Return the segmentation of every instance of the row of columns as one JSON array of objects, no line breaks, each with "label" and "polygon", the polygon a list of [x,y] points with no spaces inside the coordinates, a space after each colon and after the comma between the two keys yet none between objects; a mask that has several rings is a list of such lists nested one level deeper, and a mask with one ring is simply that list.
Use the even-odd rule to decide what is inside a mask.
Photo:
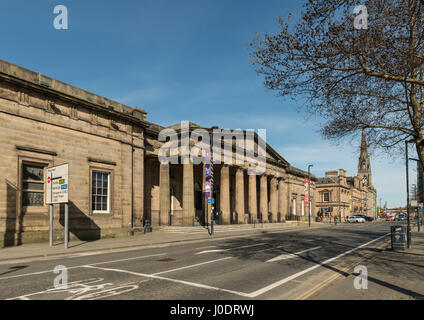
[{"label": "row of columns", "polygon": [[[245,214],[249,213],[253,220],[257,221],[258,214],[257,197],[257,177],[254,175],[248,175],[248,209],[245,208],[245,192],[244,179],[245,169],[237,167],[235,177],[235,210],[238,214],[237,219],[238,223],[245,223]],[[283,181],[272,176],[270,183],[270,202],[268,207],[268,175],[260,175],[260,194],[259,213],[262,214],[262,222],[268,222],[268,213],[271,212],[271,222],[277,221],[278,212],[285,213],[284,200]],[[194,175],[193,164],[183,164],[183,224],[188,226],[194,224],[195,209],[194,204]],[[159,223],[165,225],[169,223],[170,201],[170,169],[169,164],[160,164],[160,210]],[[221,219],[224,224],[229,224],[231,215],[230,194],[230,167],[227,165],[222,165],[220,173],[220,210],[222,215]]]},{"label": "row of columns", "polygon": [[[246,212],[245,203],[245,198],[244,175],[245,169],[237,167],[235,175],[235,210],[238,214],[236,222],[241,223],[245,222],[245,213],[249,213],[252,218],[256,221],[258,216],[257,195],[257,179],[256,175],[249,175],[248,182],[248,209]],[[268,213],[271,212],[271,221],[277,221],[278,217],[278,212],[283,213],[285,208],[283,206],[284,202],[283,181],[276,178],[272,176],[270,183],[270,204],[268,208],[268,175],[261,175],[260,180],[260,201],[259,208],[263,222],[268,222]],[[231,212],[230,201],[230,168],[226,165],[221,166],[220,189],[220,210],[222,214],[221,218],[223,223],[226,224],[230,223]]]},{"label": "row of columns", "polygon": [[[189,226],[194,225],[195,210],[194,201],[194,176],[193,163],[188,164],[183,164],[183,225]],[[169,225],[169,214],[171,209],[170,180],[170,168],[169,164],[160,164],[159,185],[160,190],[159,203],[159,225]]]}]

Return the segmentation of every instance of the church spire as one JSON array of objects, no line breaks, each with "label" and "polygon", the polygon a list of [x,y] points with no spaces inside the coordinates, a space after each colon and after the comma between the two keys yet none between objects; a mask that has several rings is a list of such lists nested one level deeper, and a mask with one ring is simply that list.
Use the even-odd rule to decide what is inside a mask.
[{"label": "church spire", "polygon": [[363,153],[368,155],[367,146],[366,137],[365,128],[362,128],[362,137],[360,153],[362,155]]},{"label": "church spire", "polygon": [[360,153],[358,164],[358,175],[363,182],[368,185],[372,185],[371,176],[371,171],[370,158],[368,153],[365,128],[362,128],[362,135]]}]

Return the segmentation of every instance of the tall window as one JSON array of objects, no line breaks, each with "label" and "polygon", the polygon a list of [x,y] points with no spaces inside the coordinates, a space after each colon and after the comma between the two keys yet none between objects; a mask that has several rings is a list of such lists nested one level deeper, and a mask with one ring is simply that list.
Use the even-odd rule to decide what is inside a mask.
[{"label": "tall window", "polygon": [[39,207],[44,206],[44,170],[45,166],[41,165],[28,164],[24,163],[22,166],[22,205],[27,207],[32,206]]},{"label": "tall window", "polygon": [[330,193],[328,192],[323,192],[323,202],[330,202]]},{"label": "tall window", "polygon": [[92,213],[109,213],[110,207],[110,173],[96,171],[92,171]]}]

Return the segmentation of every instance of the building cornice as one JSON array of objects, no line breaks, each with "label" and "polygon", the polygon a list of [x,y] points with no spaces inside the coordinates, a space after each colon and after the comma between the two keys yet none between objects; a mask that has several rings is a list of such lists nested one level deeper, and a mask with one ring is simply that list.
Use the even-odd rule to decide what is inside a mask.
[{"label": "building cornice", "polygon": [[46,95],[47,96],[60,98],[74,104],[83,106],[112,116],[116,118],[120,118],[134,124],[144,128],[148,126],[145,119],[147,113],[143,110],[127,106],[117,102],[95,94],[46,76],[2,60],[0,60],[0,79],[12,84],[27,88]]}]

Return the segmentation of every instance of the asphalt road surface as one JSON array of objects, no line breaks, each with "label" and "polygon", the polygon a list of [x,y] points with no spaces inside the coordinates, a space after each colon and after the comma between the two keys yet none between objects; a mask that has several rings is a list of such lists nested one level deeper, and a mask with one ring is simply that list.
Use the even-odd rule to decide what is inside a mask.
[{"label": "asphalt road surface", "polygon": [[[138,300],[153,299],[183,300],[188,299],[224,300],[237,299],[298,299],[318,286],[329,277],[329,272],[337,272],[347,265],[357,262],[369,251],[388,239],[390,223],[382,222],[359,224],[342,224],[304,230],[269,232],[229,239],[214,239],[198,243],[178,244],[103,254],[90,253],[76,254],[65,258],[27,261],[21,264],[0,264],[0,299],[54,299],[83,300],[106,299],[134,299]],[[63,283],[67,276],[67,288]],[[55,268],[62,269],[54,273]],[[62,270],[66,267],[67,273]]]}]

